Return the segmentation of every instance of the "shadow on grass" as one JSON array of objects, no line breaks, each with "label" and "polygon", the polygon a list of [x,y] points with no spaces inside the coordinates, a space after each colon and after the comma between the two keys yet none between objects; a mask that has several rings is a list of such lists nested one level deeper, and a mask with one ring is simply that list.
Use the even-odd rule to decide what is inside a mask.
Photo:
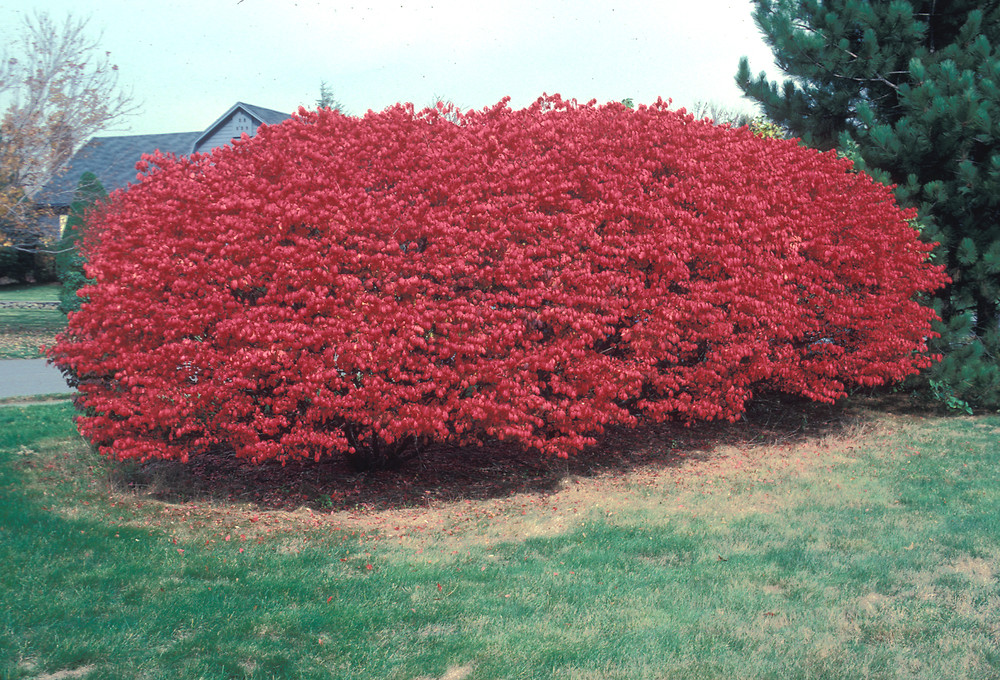
[{"label": "shadow on grass", "polygon": [[544,493],[557,490],[566,478],[624,474],[645,466],[673,467],[685,462],[710,459],[720,446],[780,445],[796,443],[809,438],[836,435],[865,421],[872,410],[911,412],[921,409],[910,398],[881,395],[850,399],[832,406],[786,397],[760,397],[750,404],[741,421],[703,423],[687,426],[677,423],[654,424],[638,428],[609,428],[596,445],[566,460],[550,457],[499,441],[477,446],[439,446],[428,448],[422,456],[398,470],[358,474],[342,458],[282,464],[271,462],[255,466],[225,454],[203,454],[187,464],[171,461],[155,461],[143,464],[127,463],[111,465],[111,480],[115,487],[169,502],[243,502],[265,509],[292,509],[304,506],[318,510],[373,510],[425,506],[432,502],[493,499],[523,493]]}]

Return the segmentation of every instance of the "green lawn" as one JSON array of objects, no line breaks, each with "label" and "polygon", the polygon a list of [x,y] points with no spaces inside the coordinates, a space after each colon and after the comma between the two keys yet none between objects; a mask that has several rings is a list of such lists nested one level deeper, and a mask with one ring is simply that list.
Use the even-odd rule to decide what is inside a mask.
[{"label": "green lawn", "polygon": [[37,358],[41,356],[39,347],[52,345],[56,334],[66,326],[66,316],[56,309],[8,309],[0,308],[0,359]]},{"label": "green lawn", "polygon": [[[459,463],[443,488],[404,489],[412,500],[402,503],[337,502],[284,509],[236,498],[224,484],[181,500],[190,473],[166,466],[111,465],[95,457],[75,434],[69,405],[0,408],[0,678],[470,678],[1000,678],[1000,416],[935,418],[860,411],[833,425],[802,432],[707,428],[655,430],[618,440],[620,464],[587,469],[573,462],[539,461],[517,473],[533,482],[487,495]],[[359,476],[318,482],[327,498],[362,493],[385,483]],[[270,480],[274,493],[297,494],[302,485],[290,475],[287,487]]]},{"label": "green lawn", "polygon": [[[0,359],[19,359],[40,357],[39,347],[43,345],[49,346],[53,344],[55,335],[66,326],[66,316],[54,308],[35,309],[19,308],[0,308]],[[0,287],[0,302],[59,302],[59,284],[45,284],[43,285],[10,285]]]},{"label": "green lawn", "polygon": [[0,286],[0,301],[33,302],[59,302],[60,283],[50,283],[48,284],[21,284]]}]

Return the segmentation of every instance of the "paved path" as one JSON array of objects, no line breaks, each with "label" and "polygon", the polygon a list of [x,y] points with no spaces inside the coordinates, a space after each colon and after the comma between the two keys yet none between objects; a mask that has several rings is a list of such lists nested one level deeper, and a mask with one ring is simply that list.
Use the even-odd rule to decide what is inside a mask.
[{"label": "paved path", "polygon": [[53,394],[68,394],[76,391],[68,387],[60,371],[47,363],[46,359],[13,359],[11,360],[0,360],[0,398],[31,396]]}]

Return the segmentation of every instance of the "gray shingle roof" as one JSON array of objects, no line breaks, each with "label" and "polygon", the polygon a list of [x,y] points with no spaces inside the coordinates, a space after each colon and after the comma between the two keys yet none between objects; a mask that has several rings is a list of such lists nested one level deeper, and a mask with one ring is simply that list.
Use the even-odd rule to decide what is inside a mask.
[{"label": "gray shingle roof", "polygon": [[189,154],[196,139],[200,136],[199,132],[164,134],[94,137],[75,154],[64,169],[39,192],[34,199],[37,204],[60,208],[68,207],[72,202],[80,177],[86,172],[93,172],[101,181],[108,193],[135,181],[137,174],[135,167],[143,154],[159,151],[179,155]]},{"label": "gray shingle roof", "polygon": [[135,167],[143,155],[159,151],[180,156],[191,154],[201,140],[206,139],[238,109],[243,109],[262,124],[278,124],[292,116],[285,113],[239,102],[203,131],[163,134],[94,137],[80,149],[57,176],[44,186],[34,198],[36,204],[58,209],[67,208],[72,202],[77,185],[82,174],[89,171],[95,174],[109,193],[134,182],[137,175]]},{"label": "gray shingle roof", "polygon": [[239,102],[236,106],[242,106],[264,124],[271,125],[278,124],[291,117],[290,114],[274,110]]}]

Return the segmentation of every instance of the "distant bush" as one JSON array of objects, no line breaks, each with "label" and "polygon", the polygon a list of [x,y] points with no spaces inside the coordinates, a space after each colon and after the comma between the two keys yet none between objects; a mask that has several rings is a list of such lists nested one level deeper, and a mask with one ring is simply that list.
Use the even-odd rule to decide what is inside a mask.
[{"label": "distant bush", "polygon": [[9,246],[0,248],[0,278],[8,279],[12,282],[21,283],[34,282],[35,259],[33,254],[24,250],[20,250]]},{"label": "distant bush", "polygon": [[788,136],[785,130],[779,125],[762,117],[756,117],[748,124],[751,131],[758,136],[769,139],[783,139]]},{"label": "distant bush", "polygon": [[55,280],[54,257],[46,250],[50,245],[39,240],[30,243],[20,244],[16,247],[12,246],[0,246],[0,279],[4,284],[15,283],[47,283]]},{"label": "distant bush", "polygon": [[88,299],[51,353],[57,365],[80,376],[81,431],[106,454],[126,458],[178,458],[222,448],[250,461],[346,455],[362,466],[389,465],[426,441],[471,442],[497,437],[558,456],[578,451],[608,424],[634,424],[640,420],[738,418],[755,390],[776,390],[828,402],[844,395],[846,384],[877,385],[900,379],[931,363],[925,352],[934,313],[915,300],[945,281],[889,191],[836,156],[693,119],[666,106],[579,105],[552,97],[515,112],[504,103],[480,112],[395,107],[354,119],[326,110],[307,112],[205,156],[149,159],[137,184],[112,196],[95,221],[100,240],[88,236]]}]

